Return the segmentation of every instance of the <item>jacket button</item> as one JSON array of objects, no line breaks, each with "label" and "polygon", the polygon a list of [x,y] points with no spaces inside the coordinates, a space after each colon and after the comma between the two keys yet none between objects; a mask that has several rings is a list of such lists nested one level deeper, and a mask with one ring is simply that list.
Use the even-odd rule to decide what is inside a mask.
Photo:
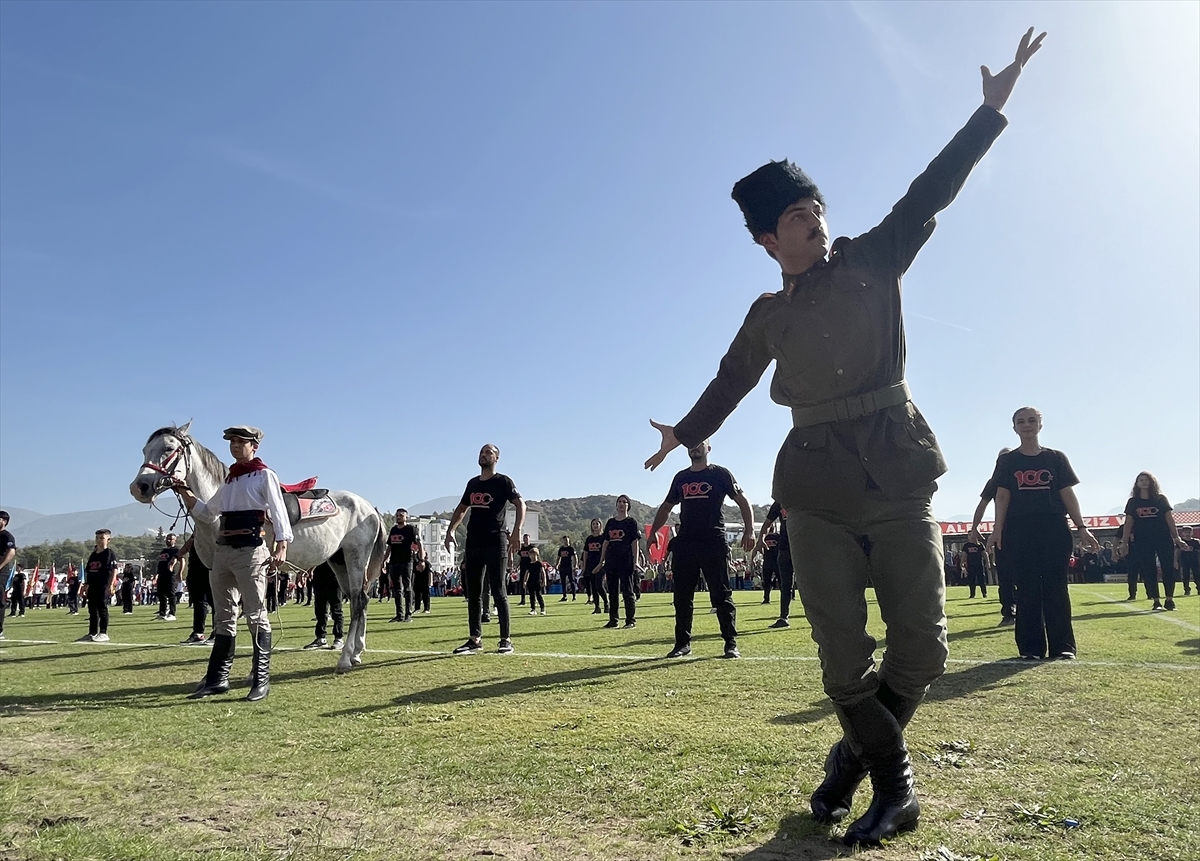
[{"label": "jacket button", "polygon": [[825,332],[827,333],[823,333],[823,337],[825,338],[829,338],[830,337],[829,333]]},{"label": "jacket button", "polygon": [[843,375],[843,369],[837,369],[836,373],[838,374],[836,375]]}]

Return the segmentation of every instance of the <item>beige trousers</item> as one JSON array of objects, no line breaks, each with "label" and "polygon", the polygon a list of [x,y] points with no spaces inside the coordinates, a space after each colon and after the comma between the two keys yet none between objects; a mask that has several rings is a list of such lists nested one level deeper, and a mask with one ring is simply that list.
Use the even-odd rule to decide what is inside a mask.
[{"label": "beige trousers", "polygon": [[210,574],[210,583],[214,604],[214,633],[237,637],[237,601],[241,598],[245,617],[251,632],[272,630],[266,608],[267,569],[265,563],[271,555],[265,544],[258,547],[235,548],[218,544]]}]

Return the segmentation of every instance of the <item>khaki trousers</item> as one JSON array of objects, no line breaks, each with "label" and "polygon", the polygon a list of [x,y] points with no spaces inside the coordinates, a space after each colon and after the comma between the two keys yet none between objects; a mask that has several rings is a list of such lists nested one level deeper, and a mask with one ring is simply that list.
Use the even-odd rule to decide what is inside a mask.
[{"label": "khaki trousers", "polygon": [[271,630],[266,604],[267,570],[265,563],[271,556],[265,544],[258,547],[235,548],[223,545],[217,546],[210,578],[214,607],[214,633],[237,637],[237,601],[241,598],[245,617],[251,632]]},{"label": "khaki trousers", "polygon": [[[819,650],[825,691],[836,704],[851,705],[875,693],[883,679],[900,696],[920,699],[930,684],[944,672],[948,654],[942,564],[942,536],[930,506],[934,485],[930,484],[902,499],[887,498],[879,489],[864,490],[863,495],[840,508],[789,507],[787,521],[797,589]],[[877,642],[866,631],[868,574],[886,626],[886,651],[877,670],[875,658]]]}]

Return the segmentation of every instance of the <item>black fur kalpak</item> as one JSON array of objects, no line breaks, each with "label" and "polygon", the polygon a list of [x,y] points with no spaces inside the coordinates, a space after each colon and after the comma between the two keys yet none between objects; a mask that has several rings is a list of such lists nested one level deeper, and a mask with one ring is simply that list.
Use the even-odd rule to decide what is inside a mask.
[{"label": "black fur kalpak", "polygon": [[739,206],[744,216],[747,228],[755,239],[765,233],[774,233],[779,219],[786,208],[804,198],[813,198],[824,206],[824,198],[813,180],[800,168],[788,160],[770,162],[740,180],[734,185],[731,196]]}]

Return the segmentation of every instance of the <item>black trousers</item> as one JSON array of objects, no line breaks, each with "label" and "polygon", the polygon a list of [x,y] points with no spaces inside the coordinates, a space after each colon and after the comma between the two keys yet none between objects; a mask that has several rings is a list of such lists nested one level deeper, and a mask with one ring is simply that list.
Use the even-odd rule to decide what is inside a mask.
[{"label": "black trousers", "polygon": [[1190,591],[1190,582],[1195,582],[1200,590],[1200,564],[1195,554],[1185,553],[1180,553],[1180,575],[1185,592]]},{"label": "black trousers", "polygon": [[192,633],[198,635],[204,634],[206,629],[208,615],[213,605],[213,599],[208,569],[194,560],[188,567],[187,584],[193,617],[192,624]]},{"label": "black trousers", "polygon": [[996,549],[995,554],[995,563],[1002,618],[1012,618],[1016,613],[1016,599],[1014,579],[1009,560],[1009,554],[1007,549]]},{"label": "black trousers", "polygon": [[88,583],[87,598],[87,604],[89,615],[89,634],[107,633],[109,618],[109,595],[103,582]]},{"label": "black trousers", "polygon": [[676,647],[690,644],[694,609],[694,595],[701,576],[707,582],[710,605],[716,609],[721,633],[727,645],[736,645],[736,610],[728,577],[729,550],[721,540],[695,542],[677,536],[672,545],[673,568],[675,583],[673,598],[675,613],[675,643]]},{"label": "black trousers", "polygon": [[1050,514],[1010,521],[1005,527],[1002,549],[1012,565],[1016,589],[1017,613],[1015,635],[1019,653],[1023,656],[1047,657],[1077,651],[1071,618],[1071,607],[1068,589],[1068,565],[1073,543],[1070,531],[1061,515]]},{"label": "black trousers", "polygon": [[315,639],[324,639],[326,633],[327,617],[332,616],[333,628],[332,632],[335,640],[342,639],[344,635],[343,621],[343,611],[339,585],[335,574],[328,564],[323,564],[315,569],[313,586],[316,618]]},{"label": "black trousers", "polygon": [[541,581],[531,579],[525,586],[525,590],[528,596],[531,611],[538,609],[545,610],[545,603],[543,593],[543,585]]},{"label": "black trousers", "polygon": [[764,554],[762,571],[763,599],[764,603],[769,603],[772,588],[778,581],[779,570],[777,552],[773,552],[769,557]]},{"label": "black trousers", "polygon": [[10,596],[10,616],[20,615],[24,615],[26,603],[24,594],[26,586],[25,578],[23,577],[13,579]]},{"label": "black trousers", "polygon": [[430,610],[430,571],[426,570],[425,572],[421,573],[414,571],[412,580],[414,597],[413,608],[415,613],[423,610],[427,612]]},{"label": "black trousers", "polygon": [[785,619],[790,618],[790,606],[794,591],[794,570],[792,556],[789,549],[780,548],[778,554],[778,563],[780,582],[780,618]]},{"label": "black trousers", "polygon": [[124,612],[129,613],[133,611],[133,582],[123,582],[121,586],[121,599]]},{"label": "black trousers", "polygon": [[605,579],[606,581],[605,573],[603,569],[598,573],[594,573],[588,572],[584,575],[591,581],[591,591],[592,601],[595,609],[602,609],[605,613],[609,612],[609,597],[606,588]]},{"label": "black trousers", "polygon": [[469,537],[464,554],[463,580],[467,595],[470,638],[478,640],[482,636],[483,594],[486,589],[493,599],[498,617],[501,639],[510,639],[510,619],[505,582],[507,575],[507,561],[506,544],[501,537],[496,542],[483,545],[471,542]]},{"label": "black trousers", "polygon": [[633,589],[634,572],[632,559],[609,557],[606,561],[603,569],[606,581],[610,622],[618,621],[619,609],[616,598],[619,593],[624,598],[625,616],[626,624],[634,622],[636,614],[636,599]]},{"label": "black trousers", "polygon": [[[523,565],[518,569],[518,577],[516,583],[516,589],[517,593],[520,597],[519,605],[526,604],[527,590],[525,583],[526,577],[529,569]],[[486,614],[486,605],[484,611]]]},{"label": "black trousers", "polygon": [[577,590],[574,575],[574,571],[573,567],[562,567],[558,569],[563,592],[562,593],[563,600],[565,600],[569,588],[572,598],[577,597]]},{"label": "black trousers", "polygon": [[159,600],[159,615],[175,615],[177,607],[176,602],[173,579],[172,575],[158,575],[157,588]]},{"label": "black trousers", "polygon": [[79,589],[78,584],[74,584],[73,586],[69,586],[68,589],[67,599],[69,610],[74,613],[77,613],[79,609],[79,597],[78,593]]},{"label": "black trousers", "polygon": [[1155,601],[1159,600],[1158,575],[1155,557],[1162,570],[1163,585],[1166,598],[1173,599],[1176,579],[1176,573],[1174,565],[1174,547],[1169,535],[1157,536],[1144,536],[1136,536],[1131,544],[1129,558],[1131,594],[1135,592],[1136,577],[1140,577],[1146,589],[1147,597]]},{"label": "black trousers", "polygon": [[405,561],[395,562],[389,562],[388,572],[390,589],[395,602],[396,612],[396,617],[402,619],[411,615],[413,598],[412,585],[412,563],[410,559]]},{"label": "black trousers", "polygon": [[287,601],[288,588],[290,575],[284,571],[280,571],[277,576],[278,578],[277,601],[278,605],[284,605]]},{"label": "black trousers", "polygon": [[975,597],[976,587],[978,586],[983,597],[987,597],[987,580],[985,570],[981,564],[975,571],[968,568],[966,577],[970,597]]}]

